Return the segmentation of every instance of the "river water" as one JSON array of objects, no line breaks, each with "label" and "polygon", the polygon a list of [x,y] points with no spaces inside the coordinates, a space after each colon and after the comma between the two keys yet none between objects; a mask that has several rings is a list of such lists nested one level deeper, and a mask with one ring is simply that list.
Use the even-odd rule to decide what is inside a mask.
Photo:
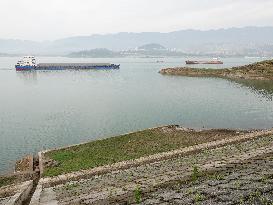
[{"label": "river water", "polygon": [[[2,57],[0,61],[0,173],[4,173],[13,169],[15,161],[24,155],[42,150],[116,135],[146,128],[169,124],[178,124],[186,127],[197,128],[237,128],[241,129],[260,128],[273,128],[273,82],[247,81],[232,81],[214,78],[197,78],[173,76],[163,76],[157,72],[162,68],[184,65],[184,58],[165,58],[163,63],[155,63],[158,59],[146,58],[76,59],[56,57],[39,57],[38,62],[108,62],[121,64],[120,70],[98,71],[94,70],[82,71],[54,71],[16,72],[13,67],[18,59],[14,57],[10,58]],[[226,58],[223,65],[211,65],[212,68],[237,66],[246,64],[263,59]]]}]

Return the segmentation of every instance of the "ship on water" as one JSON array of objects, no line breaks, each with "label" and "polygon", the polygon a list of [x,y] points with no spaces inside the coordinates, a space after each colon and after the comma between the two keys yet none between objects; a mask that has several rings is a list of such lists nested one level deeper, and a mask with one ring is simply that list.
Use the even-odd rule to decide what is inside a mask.
[{"label": "ship on water", "polygon": [[120,65],[107,63],[41,63],[37,64],[34,56],[24,56],[22,59],[17,62],[15,66],[17,72],[18,71],[37,70],[63,70],[72,69],[76,70],[99,69],[119,69]]},{"label": "ship on water", "polygon": [[221,61],[217,58],[213,58],[212,60],[207,61],[193,60],[189,60],[185,61],[187,65],[188,64],[223,64],[223,61]]}]

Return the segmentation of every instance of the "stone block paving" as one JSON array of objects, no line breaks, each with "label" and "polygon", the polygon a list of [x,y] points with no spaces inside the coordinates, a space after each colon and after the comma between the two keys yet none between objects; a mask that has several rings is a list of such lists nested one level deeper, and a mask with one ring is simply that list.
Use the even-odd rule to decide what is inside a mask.
[{"label": "stone block paving", "polygon": [[[250,200],[254,200],[253,204],[260,204],[270,202],[272,197],[272,188],[273,162],[271,155],[273,152],[273,135],[262,137],[248,141],[217,148],[202,151],[198,153],[187,156],[183,156],[130,168],[125,170],[115,171],[107,174],[91,177],[87,179],[68,183],[49,188],[43,188],[40,201],[46,204],[54,201],[60,204],[129,204],[134,203],[137,199],[136,193],[141,196],[142,204],[191,204],[195,203],[200,204],[243,204]],[[184,181],[193,181],[192,177],[201,173],[215,172],[226,170],[218,175],[211,175],[214,177],[207,179],[202,179],[199,177],[197,181],[188,183]],[[48,196],[43,198],[44,193],[54,193],[54,198]],[[257,157],[260,158],[245,164],[240,163]],[[270,155],[270,157],[264,158],[258,157]]]},{"label": "stone block paving", "polygon": [[178,182],[159,188],[153,192],[143,195],[140,204],[146,205],[151,204],[201,204],[212,205],[217,204],[221,205],[228,204],[243,204],[247,205],[252,204],[269,205],[273,205],[273,154],[270,156],[265,156],[261,158],[253,159],[244,164],[237,164],[236,168],[231,166],[224,169],[224,171],[219,171],[214,173],[199,177],[195,180],[184,182]]}]

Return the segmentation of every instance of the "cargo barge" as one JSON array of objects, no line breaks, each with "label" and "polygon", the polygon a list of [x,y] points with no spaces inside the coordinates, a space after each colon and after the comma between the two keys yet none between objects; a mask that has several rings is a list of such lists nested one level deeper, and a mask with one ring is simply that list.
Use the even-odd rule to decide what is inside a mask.
[{"label": "cargo barge", "polygon": [[206,61],[202,61],[194,60],[196,61],[190,60],[185,61],[187,65],[188,64],[223,64],[223,62],[217,59],[212,59],[214,60]]},{"label": "cargo barge", "polygon": [[76,70],[101,69],[119,69],[120,65],[113,64],[107,63],[42,63],[36,64],[36,60],[34,56],[24,56],[22,60],[19,60],[15,66],[15,67],[17,71],[36,70]]}]

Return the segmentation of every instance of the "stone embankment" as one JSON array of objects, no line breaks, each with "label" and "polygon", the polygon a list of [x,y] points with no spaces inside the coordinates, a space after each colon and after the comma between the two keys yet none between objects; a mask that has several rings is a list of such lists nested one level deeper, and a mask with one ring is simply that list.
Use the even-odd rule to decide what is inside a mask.
[{"label": "stone embankment", "polygon": [[[34,205],[58,205],[83,204],[273,204],[273,130],[254,131],[240,131],[235,135],[228,138],[220,138],[215,140],[193,145],[170,151],[112,164],[51,177],[41,177],[33,195],[30,201],[24,203]],[[12,184],[1,188],[0,190],[10,188],[12,194],[2,197],[0,203],[4,204],[18,193],[29,193],[28,187],[22,188],[12,189]],[[43,169],[44,160],[45,152],[40,155],[40,168]],[[158,128],[165,131],[170,131],[170,126]],[[69,150],[76,151],[70,147]],[[23,162],[18,164],[29,164]],[[20,187],[19,183],[15,186]],[[217,131],[218,134],[222,132]],[[28,190],[24,192],[21,190]]]},{"label": "stone embankment", "polygon": [[[144,204],[166,204],[176,202],[173,204],[184,204],[183,200],[186,199],[185,203],[192,204],[196,201],[214,201],[216,205],[221,201],[208,196],[199,189],[189,192],[190,189],[185,190],[181,189],[176,195],[171,192],[167,193],[165,197],[160,194],[165,190],[168,191],[178,184],[181,186],[188,186],[194,188],[194,185],[188,184],[198,180],[200,187],[205,186],[209,186],[206,183],[202,184],[202,177],[207,177],[212,174],[225,170],[230,172],[225,173],[225,177],[234,177],[234,184],[237,180],[241,187],[242,186],[241,175],[236,169],[240,170],[244,168],[242,164],[256,158],[261,159],[266,159],[265,156],[273,156],[273,136],[271,135],[252,139],[224,146],[211,149],[206,149],[189,155],[175,156],[174,158],[129,168],[128,169],[115,171],[100,175],[90,176],[86,179],[71,181],[52,187],[42,188],[40,195],[40,200],[44,203],[49,203],[54,202],[60,204],[119,204],[140,202]],[[256,183],[253,187],[249,187],[244,184],[240,189],[234,191],[233,195],[240,196],[234,199],[238,204],[242,199],[246,201],[251,193],[261,192],[261,196],[266,197],[267,191],[263,190],[267,185]],[[272,175],[267,175],[273,171],[269,170],[268,171],[259,173],[259,177],[268,179]],[[226,197],[226,202],[231,203],[228,190],[225,197],[225,192],[222,193],[222,198]],[[215,177],[214,184],[220,184],[223,177]],[[271,191],[271,185],[267,190]],[[247,163],[245,166],[250,170]],[[270,167],[270,163],[265,165]],[[188,196],[184,195],[188,191]],[[174,201],[180,198],[180,201]],[[271,200],[269,197],[265,200]],[[230,184],[226,182],[228,187]],[[229,191],[233,191],[231,187]],[[214,190],[210,190],[212,194]],[[257,178],[258,182],[261,179]],[[41,188],[44,185],[40,184]],[[249,177],[245,182],[250,179]]]},{"label": "stone embankment", "polygon": [[191,180],[186,183],[182,183],[178,181],[158,188],[155,192],[148,193],[143,197],[140,204],[191,204],[216,205],[237,204],[254,205],[258,204],[262,205],[266,204],[271,205],[273,201],[273,160],[272,155],[266,155],[248,160],[243,163],[231,164],[223,169],[211,174],[197,176],[197,180]]},{"label": "stone embankment", "polygon": [[18,184],[14,184],[10,186],[4,187],[0,189],[0,205],[19,205],[23,204],[23,202],[27,200],[33,187],[33,180],[28,181],[22,182]]},{"label": "stone embankment", "polygon": [[245,79],[266,80],[273,80],[273,60],[266,60],[268,61],[264,61],[248,65],[230,68],[231,69],[208,69],[204,68],[202,69],[198,68],[182,67],[171,68],[167,68],[160,70],[160,73],[164,75],[176,75],[192,77],[216,77],[234,79]]},{"label": "stone embankment", "polygon": [[0,205],[19,205],[23,204],[24,205],[29,203],[32,194],[35,190],[36,184],[38,183],[39,177],[39,171],[36,166],[37,164],[36,162],[30,154],[22,159],[16,162],[15,171],[15,172],[4,176],[0,176]]},{"label": "stone embankment", "polygon": [[[39,188],[35,194],[32,204],[38,203],[43,204],[119,204],[139,202],[145,204],[164,204],[173,203],[177,199],[178,195],[171,195],[165,198],[160,195],[161,192],[170,190],[178,184],[186,185],[194,182],[200,182],[200,187],[205,179],[201,178],[229,169],[231,173],[243,164],[254,159],[258,158],[262,159],[267,156],[273,156],[273,130],[266,131],[247,133],[229,139],[225,139],[206,143],[148,157],[142,158],[141,163],[137,160],[130,161],[130,163],[135,162],[134,166],[128,166],[115,169],[117,164],[112,166],[113,170],[108,167],[101,167],[99,171],[106,170],[98,173],[93,170],[81,171],[82,175],[78,175],[75,181],[75,173],[66,174],[55,177],[41,179],[38,186]],[[183,196],[188,199],[190,195],[186,196],[181,190],[180,200],[176,204],[192,204],[195,200],[208,202],[208,200],[218,202],[218,199],[206,198],[197,191],[193,190],[191,194],[192,198],[188,201],[183,202]],[[253,190],[246,187],[247,191],[240,191],[236,192],[240,197],[233,200],[246,200],[248,196]],[[264,194],[263,189],[257,182],[257,192]],[[267,177],[267,173],[261,173],[261,177]],[[216,183],[221,179],[216,177]],[[155,158],[156,156],[158,160],[150,160]]]}]

